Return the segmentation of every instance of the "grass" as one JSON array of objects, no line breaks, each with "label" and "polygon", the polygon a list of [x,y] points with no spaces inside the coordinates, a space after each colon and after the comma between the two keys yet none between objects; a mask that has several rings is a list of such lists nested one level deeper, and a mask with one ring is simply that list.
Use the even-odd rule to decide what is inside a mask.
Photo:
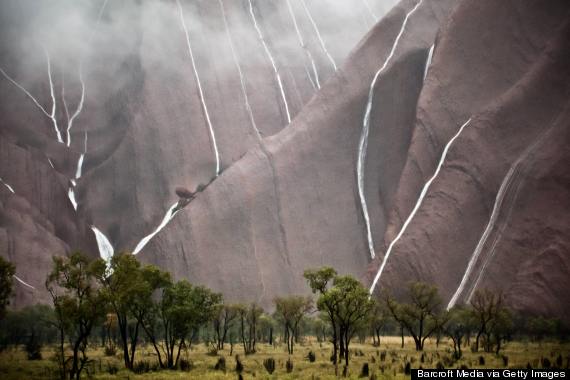
[{"label": "grass", "polygon": [[[415,352],[412,340],[407,340],[404,349],[400,348],[400,337],[388,337],[383,339],[380,347],[374,347],[369,343],[363,344],[353,343],[350,350],[352,354],[348,371],[348,378],[357,379],[364,363],[369,363],[370,374],[375,374],[380,379],[405,379],[411,377],[404,375],[404,366],[409,362],[412,368],[435,368],[438,361],[446,368],[457,368],[463,366],[470,368],[504,368],[503,355],[508,356],[508,368],[526,368],[529,363],[534,368],[541,368],[542,359],[547,358],[554,367],[559,354],[562,358],[562,367],[567,367],[570,359],[570,344],[548,343],[514,342],[507,343],[499,356],[492,353],[477,353],[465,352],[463,358],[455,362],[451,361],[452,351],[449,342],[443,341],[437,348],[434,341],[428,342],[423,353]],[[285,345],[270,346],[265,344],[259,344],[257,354],[244,356],[239,345],[234,346],[234,355],[238,354],[244,366],[243,379],[335,379],[334,368],[329,359],[331,352],[330,344],[320,344],[310,338],[303,343],[295,346],[295,353],[291,356],[294,366],[292,373],[286,373],[286,362],[288,358]],[[197,345],[180,357],[192,361],[192,369],[186,372],[180,371],[160,371],[137,374],[125,370],[120,356],[106,357],[102,348],[91,349],[88,354],[91,360],[89,374],[94,379],[147,379],[158,380],[189,379],[237,379],[234,357],[229,356],[229,346],[215,356],[208,355],[208,348],[204,345]],[[56,365],[53,359],[53,347],[42,350],[43,360],[29,361],[21,348],[13,348],[0,353],[0,378],[5,380],[28,379],[47,379],[56,377]],[[157,362],[154,353],[150,346],[141,346],[137,351],[136,361],[147,361],[153,364]],[[270,376],[264,367],[263,360],[271,357],[275,359],[275,372]],[[216,371],[214,367],[220,356],[226,357],[226,372]],[[306,358],[311,350],[316,354],[316,361],[312,363]],[[119,368],[116,374],[110,375],[109,368]],[[478,364],[481,356],[486,360],[484,365]],[[90,378],[86,372],[83,378]],[[342,373],[342,365],[338,369]],[[381,360],[384,352],[385,359]]]}]

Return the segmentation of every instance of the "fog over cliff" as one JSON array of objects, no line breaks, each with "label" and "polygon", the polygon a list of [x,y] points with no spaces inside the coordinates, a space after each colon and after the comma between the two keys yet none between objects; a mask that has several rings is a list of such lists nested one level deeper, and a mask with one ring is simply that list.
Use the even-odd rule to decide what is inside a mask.
[{"label": "fog over cliff", "polygon": [[570,156],[568,140],[570,80],[570,7],[565,1],[423,0],[160,0],[100,0],[62,1],[4,0],[0,7],[0,254],[16,264],[14,307],[47,300],[43,285],[53,257],[81,250],[95,259],[129,252],[182,278],[210,286],[232,300],[256,301],[267,307],[276,295],[309,292],[301,276],[305,268],[327,265],[360,278],[375,296],[384,287],[398,293],[410,279],[436,283],[449,306],[467,301],[476,289],[485,287],[504,290],[512,307],[532,313],[565,316],[570,312],[566,297],[570,264]]}]

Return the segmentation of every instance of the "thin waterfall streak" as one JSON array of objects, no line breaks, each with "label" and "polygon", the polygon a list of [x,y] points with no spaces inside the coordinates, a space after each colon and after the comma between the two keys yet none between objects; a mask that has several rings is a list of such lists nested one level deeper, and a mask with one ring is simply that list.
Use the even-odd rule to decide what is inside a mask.
[{"label": "thin waterfall streak", "polygon": [[[288,9],[294,25],[300,46],[304,50],[307,57],[311,63],[316,83],[316,87],[320,89],[320,86],[318,74],[314,60],[310,51],[305,43],[305,42],[298,26],[297,20],[291,5],[290,0],[287,0]],[[313,79],[309,76],[309,78],[312,83],[313,87],[315,87],[315,83],[313,83]]]},{"label": "thin waterfall streak", "polygon": [[374,20],[374,21],[378,21],[378,17],[372,9],[372,8],[368,0],[362,0],[363,3]]},{"label": "thin waterfall streak", "polygon": [[229,42],[232,55],[235,64],[239,75],[240,82],[243,98],[244,96],[244,104],[249,116],[251,124],[254,129],[259,140],[261,140],[261,134],[257,126],[254,118],[253,113],[249,100],[247,93],[245,78],[240,66],[239,61],[233,42],[230,31],[229,26],[225,12],[225,9],[223,4],[223,0],[218,0],[222,14],[222,16],[225,27],[227,38]]},{"label": "thin waterfall streak", "polygon": [[91,226],[92,231],[94,232],[98,247],[100,256],[106,262],[109,264],[114,254],[114,249],[112,245],[106,236],[98,229],[94,226]]},{"label": "thin waterfall streak", "polygon": [[471,122],[471,118],[469,118],[459,129],[455,135],[451,138],[445,146],[438,164],[434,173],[426,183],[422,189],[417,201],[414,207],[396,237],[392,241],[389,246],[384,257],[381,265],[376,275],[369,291],[372,294],[380,278],[389,257],[396,243],[402,236],[420,207],[432,183],[438,175],[444,162],[448,152],[453,143],[460,135],[463,131]]},{"label": "thin waterfall streak", "polygon": [[31,99],[34,103],[46,116],[51,118],[50,114],[49,114],[43,106],[38,102],[34,96],[21,85],[12,78],[1,68],[0,69],[0,73],[10,82],[18,88],[25,93],[26,96]]},{"label": "thin waterfall streak", "polygon": [[55,96],[54,86],[52,76],[51,66],[51,62],[48,50],[44,46],[44,52],[46,56],[49,82],[51,98],[52,98],[52,108],[51,113],[49,116],[52,120],[56,134],[58,142],[63,143],[64,142],[62,138],[61,133],[58,126],[56,115],[57,108],[57,104]]},{"label": "thin waterfall streak", "polygon": [[157,234],[171,221],[178,211],[176,208],[180,202],[176,202],[170,207],[157,228],[150,234],[146,236],[138,243],[133,252],[133,256],[139,253],[153,237]]},{"label": "thin waterfall streak", "polygon": [[318,89],[316,84],[312,77],[311,73],[310,73],[308,68],[305,65],[305,70],[307,77],[309,80],[314,90],[316,90]]},{"label": "thin waterfall streak", "polygon": [[335,62],[333,58],[330,54],[326,47],[326,46],[317,26],[305,2],[305,0],[301,0],[304,10],[310,21],[316,34],[320,44],[326,56],[327,56],[331,63],[335,71],[337,71],[337,67]]},{"label": "thin waterfall streak", "polygon": [[84,160],[84,158],[87,152],[87,131],[85,131],[84,134],[84,149],[83,153],[79,156],[76,172],[75,179],[77,180],[81,178],[82,174],[82,168]]},{"label": "thin waterfall streak", "polygon": [[65,95],[65,71],[63,67],[62,69],[62,76],[61,93],[61,97],[64,108],[65,113],[66,117],[67,123],[69,123],[70,117],[69,111]]},{"label": "thin waterfall streak", "polygon": [[71,186],[68,190],[68,197],[75,211],[76,210],[77,212],[78,204],[76,200],[74,191],[72,187]]},{"label": "thin waterfall streak", "polygon": [[273,70],[275,74],[278,85],[284,105],[286,113],[288,125],[291,121],[291,118],[288,104],[286,98],[281,78],[274,59],[267,45],[262,32],[257,22],[254,12],[253,7],[252,0],[248,0],[249,4],[249,11],[253,22],[259,38],[266,53],[271,63]]},{"label": "thin waterfall streak", "polygon": [[370,125],[370,118],[374,94],[374,89],[377,81],[380,75],[386,68],[388,64],[393,57],[401,37],[404,31],[409,18],[418,8],[424,0],[420,0],[406,15],[399,32],[386,59],[383,64],[374,76],[369,89],[368,99],[363,120],[363,125],[358,147],[357,169],[357,182],[358,192],[363,216],[365,221],[369,251],[371,258],[375,258],[374,242],[373,241],[371,224],[365,194],[365,189],[364,172],[366,159],[367,147]]},{"label": "thin waterfall streak", "polygon": [[37,289],[33,286],[24,281],[20,278],[14,274],[13,277],[14,278],[20,283],[25,286],[34,290],[36,290]]},{"label": "thin waterfall streak", "polygon": [[[493,231],[509,189],[514,180],[516,180],[521,170],[521,167],[526,159],[544,140],[550,130],[550,128],[543,132],[539,138],[537,139],[528,147],[521,154],[509,168],[497,192],[492,211],[487,224],[472,254],[460,283],[449,302],[447,308],[449,309],[455,305],[462,294],[476,265],[489,237]],[[482,267],[479,272],[474,286],[470,288],[468,299],[469,300],[479,282],[481,277],[487,266],[489,259],[493,254],[498,240],[496,235],[491,247],[490,253],[487,256]],[[518,181],[515,192],[510,205],[509,210],[507,215],[509,215],[519,190],[521,182]]]},{"label": "thin waterfall streak", "polygon": [[0,182],[11,192],[14,194],[15,194],[15,192],[13,188],[1,178],[0,177]]},{"label": "thin waterfall streak", "polygon": [[206,103],[204,93],[202,88],[193,53],[191,46],[190,38],[188,30],[186,24],[180,0],[176,0],[179,12],[181,22],[185,36],[188,49],[197,85],[202,106],[206,119],[207,125],[209,129],[210,135],[212,141],[212,145],[214,150],[216,163],[215,176],[219,176],[220,172],[220,158],[215,135]]},{"label": "thin waterfall streak", "polygon": [[429,50],[428,55],[426,62],[424,72],[423,79],[424,81],[427,76],[428,70],[430,66],[433,56],[433,55],[435,44],[432,44]]},{"label": "thin waterfall streak", "polygon": [[[84,102],[85,96],[85,85],[82,74],[82,64],[80,61],[79,66],[79,78],[81,85],[81,95],[79,103],[76,110],[69,120],[68,122],[67,129],[67,147],[70,147],[71,141],[70,131],[73,125],[73,123],[76,117],[78,117],[82,110]],[[66,110],[67,112],[67,108],[66,106]]]}]

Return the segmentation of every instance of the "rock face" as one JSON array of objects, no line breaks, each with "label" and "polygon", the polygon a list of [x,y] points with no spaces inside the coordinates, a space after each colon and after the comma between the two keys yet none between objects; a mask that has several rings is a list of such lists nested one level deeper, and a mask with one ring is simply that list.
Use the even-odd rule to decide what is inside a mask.
[{"label": "rock face", "polygon": [[[2,4],[0,170],[0,253],[17,264],[16,305],[46,300],[41,290],[52,256],[80,249],[96,257],[98,246],[90,227],[95,225],[108,239],[116,252],[135,250],[141,260],[162,266],[178,277],[210,286],[234,300],[254,300],[268,307],[275,295],[308,292],[301,274],[308,267],[329,265],[371,283],[373,292],[389,287],[397,294],[410,279],[436,283],[449,304],[465,302],[476,288],[488,287],[503,290],[514,307],[528,312],[567,316],[570,308],[563,295],[569,290],[570,191],[569,146],[570,42],[569,8],[565,1],[421,0],[385,1],[357,1],[346,7],[333,0],[181,1],[151,2],[95,2],[62,13],[58,3],[52,10],[14,1]],[[182,209],[177,197],[194,198]],[[36,38],[37,30],[50,30]]]}]

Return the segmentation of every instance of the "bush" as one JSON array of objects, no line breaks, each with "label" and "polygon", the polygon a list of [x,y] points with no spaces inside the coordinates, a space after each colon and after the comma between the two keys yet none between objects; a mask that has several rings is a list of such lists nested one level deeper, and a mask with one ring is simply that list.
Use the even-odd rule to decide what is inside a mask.
[{"label": "bush", "polygon": [[239,355],[237,355],[235,356],[236,364],[235,371],[239,374],[243,373],[244,367],[242,363],[239,358]]},{"label": "bush", "polygon": [[151,367],[149,362],[147,361],[137,361],[139,362],[135,362],[133,366],[133,372],[137,374],[140,374],[149,372]]},{"label": "bush", "polygon": [[503,366],[506,367],[508,366],[509,361],[509,357],[505,355],[503,355],[502,358],[503,362]]},{"label": "bush", "polygon": [[293,370],[293,361],[289,358],[286,363],[286,369],[287,373],[291,373]]},{"label": "bush", "polygon": [[561,355],[559,354],[556,360],[556,364],[557,368],[562,368],[563,360]]},{"label": "bush", "polygon": [[41,350],[42,346],[37,337],[33,334],[32,334],[29,340],[25,346],[25,352],[26,350],[28,360],[40,360],[42,359]]},{"label": "bush", "polygon": [[407,375],[410,375],[411,373],[411,366],[410,362],[407,362],[404,369],[404,373]]},{"label": "bush", "polygon": [[384,352],[381,352],[380,356],[380,360],[383,361],[385,361],[386,357],[386,351],[382,351]]},{"label": "bush", "polygon": [[226,361],[224,357],[220,357],[214,367],[215,370],[226,371]]},{"label": "bush", "polygon": [[309,351],[309,354],[308,352],[307,358],[311,363],[316,361],[316,355],[313,351]]},{"label": "bush", "polygon": [[369,375],[369,364],[366,362],[365,362],[362,367],[361,372],[359,376],[361,378],[368,377]]},{"label": "bush", "polygon": [[119,369],[116,365],[108,363],[107,364],[107,372],[112,375],[114,375],[118,373]]},{"label": "bush", "polygon": [[104,351],[105,356],[112,357],[110,356],[115,356],[117,352],[116,347],[112,346],[106,346],[104,350]]},{"label": "bush", "polygon": [[436,369],[441,370],[445,369],[444,365],[439,361],[436,364]]},{"label": "bush", "polygon": [[478,358],[479,365],[481,365],[481,366],[485,365],[485,360],[484,356],[479,356],[479,360]]},{"label": "bush", "polygon": [[549,359],[547,358],[543,358],[542,361],[542,367],[546,369],[551,367],[551,363]]},{"label": "bush", "polygon": [[263,364],[268,373],[271,374],[275,371],[275,360],[272,358],[268,358],[263,361]]},{"label": "bush", "polygon": [[189,360],[184,359],[180,359],[179,365],[179,369],[182,371],[190,371],[193,367],[193,363]]},{"label": "bush", "polygon": [[216,356],[218,355],[218,351],[217,348],[213,347],[214,348],[210,348],[207,354],[207,355],[212,356]]},{"label": "bush", "polygon": [[377,377],[375,373],[372,373],[372,375],[370,375],[370,380],[377,380]]}]

